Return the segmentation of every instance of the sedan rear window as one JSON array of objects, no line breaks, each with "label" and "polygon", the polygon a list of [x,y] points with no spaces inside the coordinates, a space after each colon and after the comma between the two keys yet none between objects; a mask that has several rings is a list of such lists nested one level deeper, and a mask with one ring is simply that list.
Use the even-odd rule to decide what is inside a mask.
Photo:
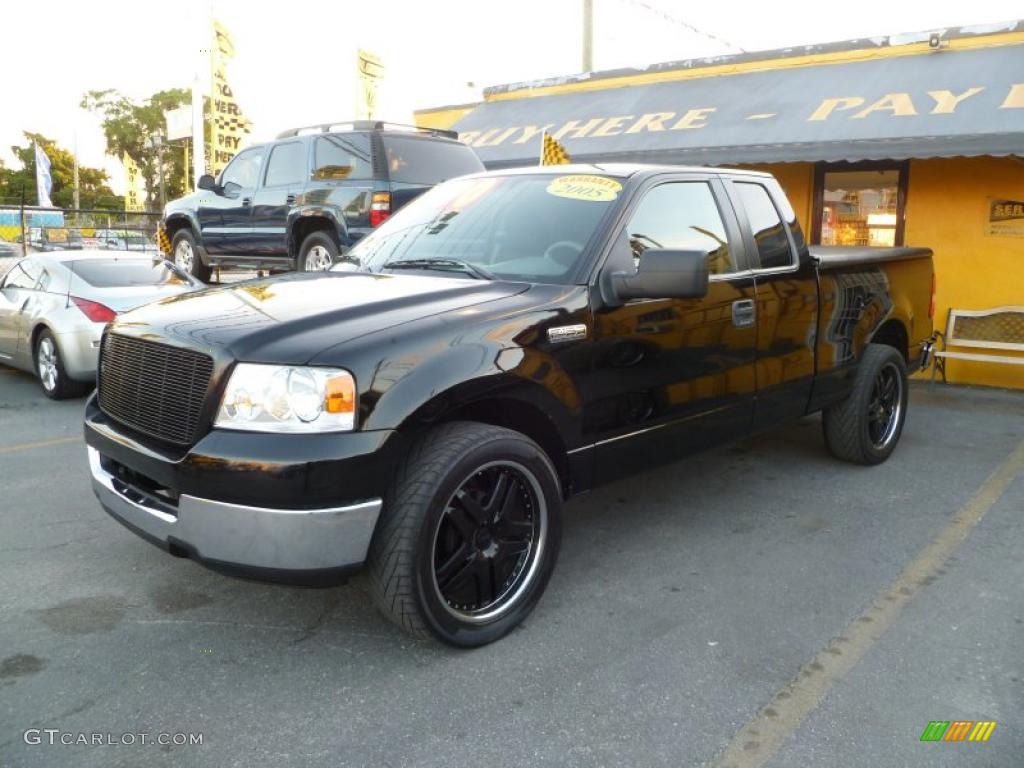
[{"label": "sedan rear window", "polygon": [[190,285],[187,277],[167,262],[137,259],[130,260],[120,259],[76,260],[69,265],[73,273],[90,285],[97,288],[168,285]]},{"label": "sedan rear window", "polygon": [[389,178],[393,182],[433,185],[456,177],[484,171],[484,167],[472,149],[463,144],[384,135],[383,140],[388,168]]}]

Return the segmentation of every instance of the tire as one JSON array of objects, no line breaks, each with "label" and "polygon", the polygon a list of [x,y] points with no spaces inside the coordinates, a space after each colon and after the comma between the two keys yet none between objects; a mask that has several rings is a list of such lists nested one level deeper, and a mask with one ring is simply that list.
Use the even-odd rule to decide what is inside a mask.
[{"label": "tire", "polygon": [[172,257],[175,264],[182,269],[204,283],[210,281],[211,269],[203,263],[194,235],[189,228],[185,227],[177,232],[172,241]]},{"label": "tire", "polygon": [[296,266],[297,271],[326,271],[337,259],[339,255],[339,247],[327,232],[318,231],[309,234],[303,241],[300,248]]},{"label": "tire", "polygon": [[899,351],[887,345],[869,344],[862,356],[851,393],[847,399],[826,409],[823,414],[823,430],[827,446],[834,456],[850,462],[865,465],[875,465],[883,462],[890,456],[899,440],[905,420],[908,402],[908,384],[906,364]]},{"label": "tire", "polygon": [[65,370],[59,348],[53,335],[49,330],[45,329],[37,337],[33,353],[34,367],[37,379],[45,395],[51,399],[58,400],[81,396],[90,389],[90,384],[70,379]]},{"label": "tire", "polygon": [[538,602],[553,570],[560,543],[561,490],[557,474],[545,452],[525,435],[503,428],[472,422],[455,422],[438,426],[415,444],[394,477],[369,551],[368,568],[371,592],[379,609],[396,624],[414,636],[432,637],[459,647],[477,647],[495,641],[520,624]]}]

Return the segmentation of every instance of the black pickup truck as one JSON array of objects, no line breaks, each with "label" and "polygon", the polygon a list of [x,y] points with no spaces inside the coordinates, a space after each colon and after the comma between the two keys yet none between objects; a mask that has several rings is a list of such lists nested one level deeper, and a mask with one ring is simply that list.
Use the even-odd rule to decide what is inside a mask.
[{"label": "black pickup truck", "polygon": [[110,515],[171,553],[255,578],[327,584],[366,564],[379,607],[404,629],[465,647],[492,642],[518,624],[539,600],[557,559],[562,501],[604,482],[822,410],[825,442],[837,457],[864,465],[885,461],[898,443],[907,408],[907,374],[926,363],[931,348],[933,271],[929,249],[810,249],[780,187],[771,176],[744,171],[611,165],[534,168],[463,177],[429,191],[361,241],[329,273],[288,275],[174,297],[118,317],[103,335],[97,392],[87,404],[84,426],[95,492]]}]

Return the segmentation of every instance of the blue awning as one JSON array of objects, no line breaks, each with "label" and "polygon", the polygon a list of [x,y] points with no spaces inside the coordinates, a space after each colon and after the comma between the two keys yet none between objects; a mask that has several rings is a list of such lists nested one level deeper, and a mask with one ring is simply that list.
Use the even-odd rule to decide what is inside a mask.
[{"label": "blue awning", "polygon": [[612,78],[604,89],[532,96],[525,90],[498,94],[498,100],[483,102],[454,126],[489,168],[536,164],[540,153],[541,133],[545,129],[560,141],[575,162],[623,161],[715,165],[803,161],[847,161],[989,155],[1024,155],[1024,43],[970,50],[944,50],[842,63],[697,77],[617,88]]}]

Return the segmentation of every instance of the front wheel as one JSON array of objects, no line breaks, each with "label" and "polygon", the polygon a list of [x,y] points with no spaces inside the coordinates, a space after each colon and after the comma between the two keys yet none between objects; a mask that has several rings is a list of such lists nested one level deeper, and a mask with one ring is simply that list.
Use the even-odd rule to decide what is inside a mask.
[{"label": "front wheel", "polygon": [[825,410],[823,414],[823,428],[827,447],[837,457],[857,464],[874,465],[883,462],[891,455],[901,435],[906,415],[908,399],[908,380],[905,360],[899,351],[887,345],[869,344],[862,356],[851,393],[847,399]]},{"label": "front wheel", "polygon": [[194,235],[187,227],[178,231],[175,235],[172,242],[172,249],[173,261],[179,268],[203,282],[208,282],[211,274],[211,269],[202,262]]},{"label": "front wheel", "polygon": [[503,428],[471,422],[455,422],[438,427],[413,447],[391,486],[370,550],[368,563],[372,591],[378,607],[394,622],[414,635],[433,636],[452,645],[474,648],[497,640],[523,621],[541,597],[556,561],[560,540],[561,493],[557,475],[545,452],[525,435]]}]

